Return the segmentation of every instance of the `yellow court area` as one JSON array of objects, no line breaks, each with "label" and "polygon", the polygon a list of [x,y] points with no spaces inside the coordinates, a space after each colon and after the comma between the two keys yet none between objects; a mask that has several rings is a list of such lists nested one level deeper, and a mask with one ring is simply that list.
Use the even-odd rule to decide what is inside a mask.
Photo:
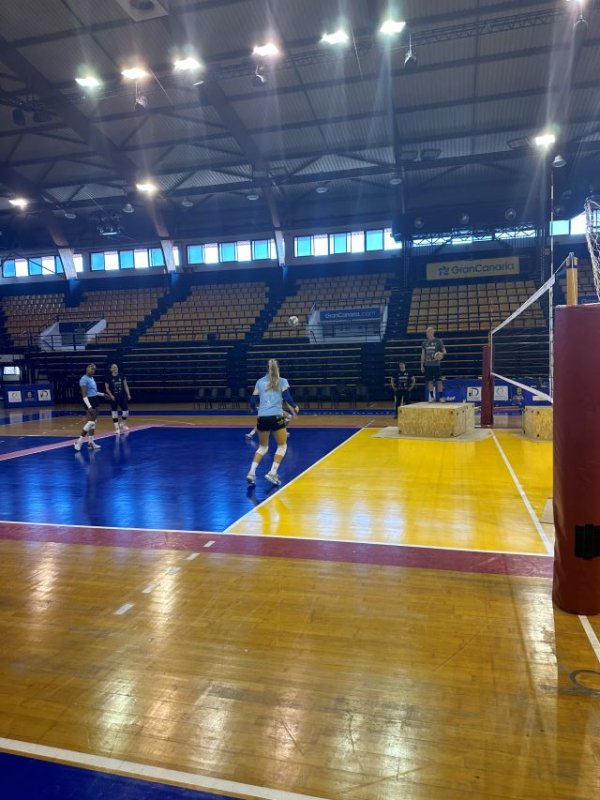
[{"label": "yellow court area", "polygon": [[356,434],[335,451],[230,528],[229,533],[253,534],[507,552],[546,554],[548,548],[517,487],[516,479],[530,499],[533,512],[538,519],[552,490],[551,443],[527,441],[520,433],[500,432],[475,441],[378,438],[375,430],[365,429]]}]

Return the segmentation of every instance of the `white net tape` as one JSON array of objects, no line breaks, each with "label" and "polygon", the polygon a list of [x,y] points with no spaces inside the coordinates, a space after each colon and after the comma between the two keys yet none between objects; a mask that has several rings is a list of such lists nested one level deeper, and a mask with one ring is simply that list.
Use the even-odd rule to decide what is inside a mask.
[{"label": "white net tape", "polygon": [[586,229],[586,238],[591,261],[594,283],[597,295],[600,299],[600,198],[590,197],[585,201]]}]

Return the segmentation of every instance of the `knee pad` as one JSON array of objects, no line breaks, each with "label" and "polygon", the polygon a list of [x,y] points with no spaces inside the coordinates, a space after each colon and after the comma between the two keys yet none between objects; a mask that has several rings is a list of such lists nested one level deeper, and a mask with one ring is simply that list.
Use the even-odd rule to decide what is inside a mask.
[{"label": "knee pad", "polygon": [[128,417],[129,411],[127,410],[123,410],[122,413],[122,418],[125,419]]},{"label": "knee pad", "polygon": [[268,447],[266,446],[259,446],[257,449],[257,453],[262,456],[264,456],[268,451]]},{"label": "knee pad", "polygon": [[113,421],[117,421],[118,417],[118,413],[117,411],[113,411],[112,413],[112,417]]},{"label": "knee pad", "polygon": [[87,421],[83,426],[83,430],[87,432],[89,432],[94,429],[95,425],[95,423],[91,421]]},{"label": "knee pad", "polygon": [[280,457],[283,458],[287,450],[287,444],[283,444],[278,446],[275,452],[275,455]]}]

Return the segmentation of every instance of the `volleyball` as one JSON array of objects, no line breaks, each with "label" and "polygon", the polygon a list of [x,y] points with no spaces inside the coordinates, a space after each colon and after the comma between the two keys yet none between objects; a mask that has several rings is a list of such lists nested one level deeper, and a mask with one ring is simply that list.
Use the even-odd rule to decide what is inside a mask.
[{"label": "volleyball", "polygon": [[437,361],[441,361],[444,357],[444,356],[443,352],[436,352],[433,357]]},{"label": "volleyball", "polygon": [[296,315],[292,315],[288,317],[288,322],[291,326],[295,327],[299,325],[299,319]]}]

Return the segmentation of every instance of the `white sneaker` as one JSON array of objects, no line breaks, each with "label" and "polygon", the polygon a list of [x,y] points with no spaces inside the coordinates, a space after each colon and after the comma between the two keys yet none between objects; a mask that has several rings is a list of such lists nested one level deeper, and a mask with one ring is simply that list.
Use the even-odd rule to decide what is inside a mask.
[{"label": "white sneaker", "polygon": [[255,433],[255,431],[253,430],[245,434],[245,438],[246,440],[250,440],[254,437]]},{"label": "white sneaker", "polygon": [[94,442],[90,442],[89,444],[88,442],[88,448],[91,450],[96,450],[101,449],[101,445],[98,444]]},{"label": "white sneaker", "polygon": [[248,473],[246,477],[247,482],[252,485],[256,483],[256,478],[254,474]]},{"label": "white sneaker", "polygon": [[278,476],[278,475],[270,472],[265,475],[266,480],[273,484],[273,485],[277,486],[281,485],[281,480]]},{"label": "white sneaker", "polygon": [[127,425],[121,425],[121,429],[120,427],[121,432],[129,432],[130,429],[129,428]]},{"label": "white sneaker", "polygon": [[115,435],[119,435],[121,433],[121,429],[117,427],[116,429],[115,427]]},{"label": "white sneaker", "polygon": [[75,442],[73,446],[74,446],[75,451],[79,452],[81,449],[82,445],[78,442],[79,441]]}]

